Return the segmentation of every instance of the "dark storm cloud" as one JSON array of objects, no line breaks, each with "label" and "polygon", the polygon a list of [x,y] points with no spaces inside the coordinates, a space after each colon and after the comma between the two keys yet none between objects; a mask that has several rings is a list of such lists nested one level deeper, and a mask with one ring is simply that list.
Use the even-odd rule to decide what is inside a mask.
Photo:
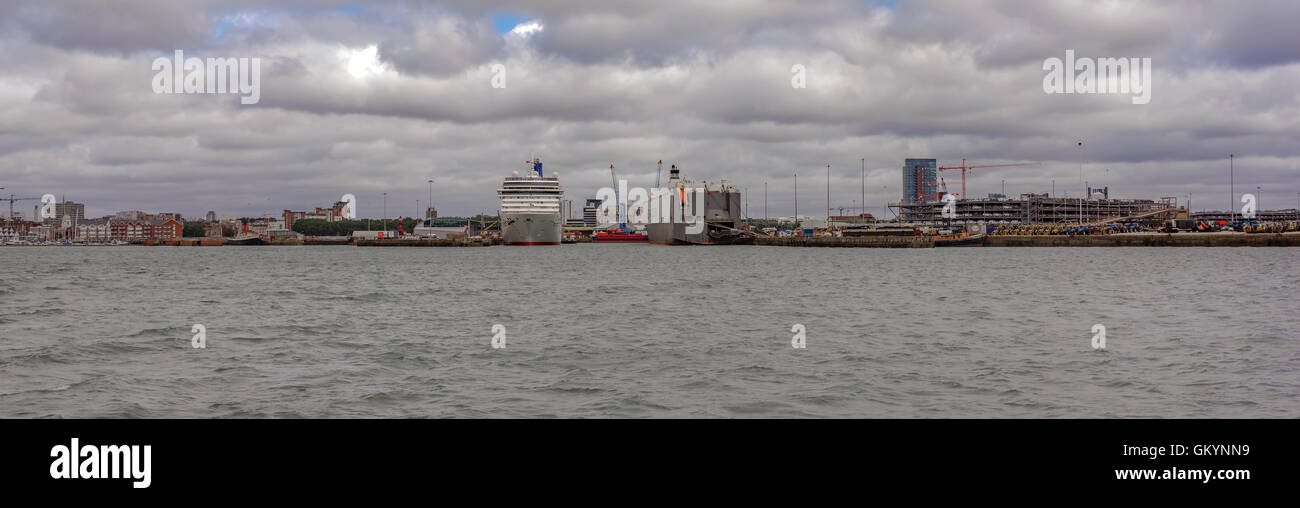
[{"label": "dark storm cloud", "polygon": [[55,1],[47,2],[11,2],[0,8],[0,12],[6,25],[25,34],[35,42],[63,49],[115,53],[120,54],[165,47],[195,46],[203,43],[209,36],[213,21],[196,2],[177,1],[163,2],[140,0],[122,0],[110,2]]},{"label": "dark storm cloud", "polygon": [[[609,163],[635,185],[653,185],[657,159],[679,164],[693,178],[721,179],[749,188],[752,205],[768,181],[771,214],[790,214],[794,172],[811,214],[825,205],[825,164],[832,164],[832,207],[860,202],[859,168],[866,163],[869,212],[898,197],[901,158],[935,156],[943,163],[1038,161],[1038,166],[978,170],[967,176],[972,196],[999,191],[1005,178],[1008,192],[1078,191],[1082,157],[1084,179],[1122,197],[1192,196],[1209,205],[1227,206],[1226,154],[1237,153],[1238,190],[1262,186],[1266,196],[1295,196],[1300,165],[1300,100],[1291,84],[1300,82],[1296,2],[1009,2],[982,0],[917,2],[777,1],[696,2],[314,1],[193,0],[166,2],[46,2],[0,5],[0,185],[21,194],[52,193],[87,202],[91,215],[133,209],[251,215],[322,206],[353,192],[363,215],[380,216],[384,191],[392,213],[414,214],[416,200],[428,201],[427,178],[436,178],[434,203],[444,215],[494,211],[495,187],[534,151],[560,174],[575,201],[609,183]],[[261,103],[242,107],[237,96],[153,94],[151,60],[178,49],[197,57],[256,57],[262,60]],[[1152,102],[1135,106],[1123,95],[1050,95],[1042,92],[1043,59],[1063,56],[1067,48],[1089,57],[1150,57],[1154,65]],[[542,28],[529,34],[498,33],[502,19],[532,20]],[[806,68],[807,89],[791,88],[792,67]],[[506,89],[493,88],[494,64],[505,66]],[[960,174],[943,173],[946,183],[960,186]]]}]

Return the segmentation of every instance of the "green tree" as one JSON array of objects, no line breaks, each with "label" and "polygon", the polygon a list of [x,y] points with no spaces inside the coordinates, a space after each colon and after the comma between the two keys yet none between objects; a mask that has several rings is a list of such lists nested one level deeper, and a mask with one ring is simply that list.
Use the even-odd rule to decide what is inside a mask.
[{"label": "green tree", "polygon": [[187,237],[202,237],[206,236],[206,230],[203,223],[199,222],[185,222],[183,228],[182,236]]}]

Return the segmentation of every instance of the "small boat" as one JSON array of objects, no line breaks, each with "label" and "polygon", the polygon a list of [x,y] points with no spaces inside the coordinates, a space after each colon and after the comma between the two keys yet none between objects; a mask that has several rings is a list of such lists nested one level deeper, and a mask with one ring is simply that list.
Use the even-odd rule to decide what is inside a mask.
[{"label": "small boat", "polygon": [[711,244],[716,245],[725,245],[752,244],[753,240],[753,236],[748,234],[744,231],[732,229],[719,229],[711,229],[708,234]]},{"label": "small boat", "polygon": [[935,247],[983,246],[985,234],[980,234],[972,235],[966,232],[959,232],[961,233],[938,235],[935,236]]},{"label": "small boat", "polygon": [[612,229],[595,233],[592,237],[592,241],[596,243],[625,243],[648,242],[648,234],[642,231],[636,231],[619,228]]},{"label": "small boat", "polygon": [[244,234],[233,238],[226,239],[223,241],[224,245],[238,245],[242,246],[253,245],[263,245],[263,240],[257,235]]}]

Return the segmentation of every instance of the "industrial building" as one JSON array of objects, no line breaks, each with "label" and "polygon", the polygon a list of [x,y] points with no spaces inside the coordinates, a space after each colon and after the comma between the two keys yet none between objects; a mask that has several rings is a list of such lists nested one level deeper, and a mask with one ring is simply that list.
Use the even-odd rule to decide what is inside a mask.
[{"label": "industrial building", "polygon": [[[1175,212],[1177,208],[1171,199],[1154,200],[1094,198],[1090,199],[1048,197],[1044,194],[1022,194],[1020,199],[985,199],[959,200],[954,203],[954,215],[950,222],[964,223],[970,222],[1071,223],[1090,223],[1125,217],[1159,219]],[[892,205],[905,220],[924,223],[937,223],[949,221],[941,214],[945,204],[941,202],[897,203]]]}]

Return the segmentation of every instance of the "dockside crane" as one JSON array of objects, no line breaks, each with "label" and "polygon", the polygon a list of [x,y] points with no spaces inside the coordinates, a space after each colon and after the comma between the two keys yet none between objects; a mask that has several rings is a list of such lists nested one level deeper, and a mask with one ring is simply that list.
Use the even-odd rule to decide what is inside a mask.
[{"label": "dockside crane", "polygon": [[615,209],[620,230],[626,231],[625,210],[621,210],[621,197],[619,191],[619,187],[614,166],[612,163],[610,167],[612,187],[615,193]]},{"label": "dockside crane", "polygon": [[961,166],[939,167],[938,170],[961,170],[962,178],[962,191],[959,197],[962,199],[967,199],[966,180],[966,175],[968,170],[979,168],[1011,167],[1016,166],[1025,166],[1038,165],[1038,162],[1020,163],[997,164],[981,165],[966,165],[967,159],[963,157]]},{"label": "dockside crane", "polygon": [[20,201],[33,200],[38,201],[42,198],[16,198],[14,194],[10,194],[8,198],[0,198],[0,200],[5,200],[9,201],[9,213],[8,218],[13,218],[14,214],[14,210],[13,206],[16,201]]}]

